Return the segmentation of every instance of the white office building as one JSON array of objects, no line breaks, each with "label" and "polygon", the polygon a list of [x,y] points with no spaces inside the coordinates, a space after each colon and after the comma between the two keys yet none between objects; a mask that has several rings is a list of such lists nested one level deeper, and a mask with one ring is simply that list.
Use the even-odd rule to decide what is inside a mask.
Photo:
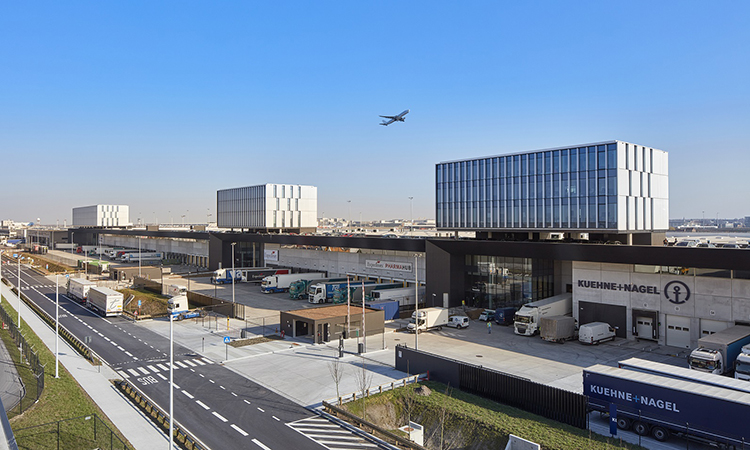
[{"label": "white office building", "polygon": [[222,228],[230,228],[254,230],[306,230],[313,231],[317,226],[317,188],[313,186],[292,185],[284,184],[265,184],[259,185],[221,190],[217,191],[217,227]]},{"label": "white office building", "polygon": [[640,145],[615,140],[589,144],[563,147],[520,153],[440,163],[436,165],[436,202],[437,228],[444,230],[508,231],[529,230],[610,233],[621,235],[668,230],[668,152]]},{"label": "white office building", "polygon": [[122,227],[130,225],[129,216],[129,206],[125,205],[94,205],[90,206],[73,208],[72,212],[73,224],[74,227]]}]

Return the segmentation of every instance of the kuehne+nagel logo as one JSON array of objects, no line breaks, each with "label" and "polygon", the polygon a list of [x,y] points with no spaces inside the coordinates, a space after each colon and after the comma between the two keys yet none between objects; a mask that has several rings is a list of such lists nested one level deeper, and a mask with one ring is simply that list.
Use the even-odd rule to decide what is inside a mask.
[{"label": "kuehne+nagel logo", "polygon": [[690,298],[690,290],[686,283],[679,281],[675,280],[670,282],[665,285],[664,290],[664,294],[667,299],[672,303],[677,304],[682,304],[687,302]]}]

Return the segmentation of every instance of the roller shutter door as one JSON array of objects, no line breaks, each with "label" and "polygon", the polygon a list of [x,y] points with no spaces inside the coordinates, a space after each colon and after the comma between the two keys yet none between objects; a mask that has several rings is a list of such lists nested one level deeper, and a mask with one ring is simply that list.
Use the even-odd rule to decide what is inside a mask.
[{"label": "roller shutter door", "polygon": [[684,348],[691,348],[690,330],[691,322],[691,318],[682,316],[666,315],[666,344],[670,346]]}]

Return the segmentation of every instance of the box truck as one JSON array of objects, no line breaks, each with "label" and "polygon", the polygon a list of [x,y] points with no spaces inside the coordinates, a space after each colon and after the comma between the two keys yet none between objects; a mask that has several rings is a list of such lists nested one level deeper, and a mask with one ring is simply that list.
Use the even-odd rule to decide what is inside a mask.
[{"label": "box truck", "polygon": [[743,346],[750,344],[750,326],[737,325],[703,337],[698,340],[698,347],[691,352],[688,358],[688,362],[691,369],[712,373],[721,374],[731,373],[734,369],[734,364],[737,357],[741,352]]},{"label": "box truck", "polygon": [[563,343],[567,340],[572,340],[576,338],[577,331],[576,320],[571,316],[550,316],[548,317],[542,317],[540,321],[540,335],[543,340],[551,342]]},{"label": "box truck", "polygon": [[427,331],[433,329],[442,329],[442,326],[447,326],[449,319],[449,312],[447,308],[434,307],[422,309],[413,312],[411,320],[407,326],[407,330],[411,332],[416,332]]},{"label": "box truck", "polygon": [[122,314],[124,295],[121,293],[105,287],[91,287],[88,294],[87,303],[88,307],[93,310],[106,317],[119,315]]},{"label": "box truck", "polygon": [[671,378],[601,365],[596,365],[583,370],[583,394],[587,396],[589,409],[605,414],[615,414],[609,418],[621,429],[631,429],[641,436],[651,434],[657,441],[666,441],[673,435],[687,437],[717,446],[741,446],[745,444],[747,432],[747,419],[750,415],[750,394],[688,381],[676,380]]},{"label": "box truck", "polygon": [[68,296],[84,304],[86,300],[92,287],[96,287],[96,283],[90,281],[85,279],[71,278],[68,282],[67,290]]},{"label": "box truck", "polygon": [[571,315],[572,311],[572,293],[566,293],[523,305],[519,311],[514,315],[514,332],[519,335],[531,336],[539,331],[539,324],[542,317],[550,316]]},{"label": "box truck", "polygon": [[282,292],[289,290],[291,283],[304,279],[317,278],[321,278],[325,276],[325,273],[298,273],[296,274],[289,274],[273,275],[264,277],[261,282],[261,290],[263,293]]},{"label": "box truck", "polygon": [[360,303],[364,300],[367,301],[367,296],[374,290],[384,290],[403,287],[403,283],[387,283],[365,282],[363,286],[362,281],[350,284],[349,288],[349,294],[347,297],[347,289],[345,288],[335,292],[332,299],[333,303],[345,303],[348,299]]},{"label": "box truck", "polygon": [[346,277],[341,278],[328,278],[306,279],[301,279],[294,282],[290,283],[289,292],[290,298],[295,300],[303,298],[307,298],[307,295],[309,287],[314,284],[328,282],[346,281]]},{"label": "box truck", "polygon": [[344,279],[343,281],[325,282],[316,283],[309,286],[307,294],[309,303],[325,303],[330,301],[336,291],[346,289],[348,282]]}]

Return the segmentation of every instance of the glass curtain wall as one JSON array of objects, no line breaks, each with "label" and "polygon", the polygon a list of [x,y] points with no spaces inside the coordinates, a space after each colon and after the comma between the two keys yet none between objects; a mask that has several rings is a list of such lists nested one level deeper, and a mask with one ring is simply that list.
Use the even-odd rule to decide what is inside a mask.
[{"label": "glass curtain wall", "polygon": [[486,228],[500,229],[519,228],[617,229],[617,143],[608,143],[599,145],[561,149],[438,164],[436,168],[436,210],[438,227],[477,229]]},{"label": "glass curtain wall", "polygon": [[466,288],[465,301],[467,306],[492,309],[499,307],[511,306],[518,307],[526,303],[554,295],[554,266],[552,260],[479,255],[466,255],[465,284]]},{"label": "glass curtain wall", "polygon": [[[235,246],[235,268],[262,267],[262,262],[261,255],[262,245],[257,243],[247,242],[238,242]],[[229,250],[231,253],[231,246]]]}]

